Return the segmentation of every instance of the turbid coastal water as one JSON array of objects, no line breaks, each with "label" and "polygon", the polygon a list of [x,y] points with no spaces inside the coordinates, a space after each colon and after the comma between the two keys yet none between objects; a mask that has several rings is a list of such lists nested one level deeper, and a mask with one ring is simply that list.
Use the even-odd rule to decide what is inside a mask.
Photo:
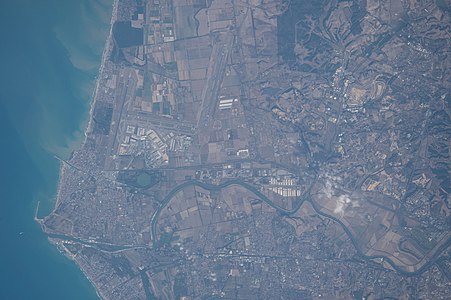
[{"label": "turbid coastal water", "polygon": [[65,157],[80,143],[88,115],[89,105],[106,37],[108,33],[112,6],[112,0],[18,0],[0,2],[0,34],[1,38],[0,57],[0,209],[0,226],[2,241],[0,249],[0,299],[97,299],[95,290],[75,264],[63,256],[50,244],[33,218],[37,201],[41,202],[40,214],[44,214],[52,208],[56,191],[59,167],[54,155]]}]

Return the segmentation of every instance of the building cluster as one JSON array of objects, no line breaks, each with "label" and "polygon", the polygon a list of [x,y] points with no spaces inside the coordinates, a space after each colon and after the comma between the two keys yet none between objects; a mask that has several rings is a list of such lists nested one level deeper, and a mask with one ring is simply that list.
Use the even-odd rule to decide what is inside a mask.
[{"label": "building cluster", "polygon": [[113,9],[112,33],[107,42],[84,143],[67,161],[62,159],[61,176],[55,208],[41,223],[51,242],[78,264],[103,298],[108,299],[420,299],[449,299],[451,272],[450,248],[449,171],[450,123],[449,36],[442,24],[450,23],[450,16],[442,1],[414,1],[408,6],[394,0],[387,4],[371,1],[337,1],[324,5],[323,1],[243,0],[117,0]]}]

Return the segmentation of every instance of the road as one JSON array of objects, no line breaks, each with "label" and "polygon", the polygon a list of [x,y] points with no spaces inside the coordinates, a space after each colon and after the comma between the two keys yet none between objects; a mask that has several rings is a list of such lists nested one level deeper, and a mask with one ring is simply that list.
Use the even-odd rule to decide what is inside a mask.
[{"label": "road", "polygon": [[157,236],[157,224],[160,213],[177,193],[187,187],[192,186],[197,186],[210,191],[217,191],[232,185],[238,185],[250,191],[263,201],[280,213],[286,215],[290,215],[296,213],[305,201],[309,202],[317,214],[332,220],[339,224],[343,229],[351,241],[359,256],[363,259],[371,263],[374,263],[373,259],[379,259],[381,258],[391,266],[395,270],[399,273],[406,276],[416,276],[424,272],[429,269],[431,265],[435,263],[441,253],[451,246],[451,238],[447,238],[441,245],[437,247],[435,251],[430,257],[429,261],[423,265],[418,270],[411,272],[405,270],[394,263],[389,257],[381,255],[375,256],[371,256],[365,255],[358,242],[347,227],[338,219],[321,211],[318,204],[310,197],[310,191],[314,185],[314,182],[307,191],[299,198],[292,210],[285,209],[275,204],[255,187],[239,179],[235,179],[223,183],[219,185],[214,185],[194,180],[187,181],[177,186],[168,193],[164,198],[160,206],[152,216],[150,225],[151,239],[155,244]]},{"label": "road", "polygon": [[214,108],[219,96],[219,92],[225,72],[229,56],[233,46],[233,41],[234,37],[232,33],[228,32],[218,36],[219,42],[214,43],[207,72],[207,82],[202,94],[202,100],[200,108],[197,115],[197,127],[202,126],[207,126],[209,116],[213,116]]}]

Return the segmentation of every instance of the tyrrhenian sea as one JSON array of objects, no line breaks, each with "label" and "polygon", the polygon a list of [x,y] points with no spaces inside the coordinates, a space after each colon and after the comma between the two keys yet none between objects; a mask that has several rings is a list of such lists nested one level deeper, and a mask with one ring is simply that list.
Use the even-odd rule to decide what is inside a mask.
[{"label": "tyrrhenian sea", "polygon": [[65,157],[80,143],[88,116],[89,106],[111,17],[112,0],[16,0],[12,1],[0,1],[0,239],[0,299],[96,299],[95,290],[74,263],[63,256],[50,244],[33,219],[36,202],[41,200],[41,215],[45,215],[52,208],[58,180],[58,163],[54,155]]}]

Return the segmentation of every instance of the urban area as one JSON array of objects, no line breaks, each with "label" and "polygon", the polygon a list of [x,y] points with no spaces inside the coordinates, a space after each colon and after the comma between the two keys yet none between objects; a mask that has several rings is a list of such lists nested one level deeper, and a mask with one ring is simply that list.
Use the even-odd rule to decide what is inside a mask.
[{"label": "urban area", "polygon": [[87,128],[85,142],[67,159],[61,158],[60,182],[53,212],[38,221],[51,242],[78,265],[103,299],[449,299],[451,292],[450,138],[451,134],[451,2],[447,0],[116,0]]}]

